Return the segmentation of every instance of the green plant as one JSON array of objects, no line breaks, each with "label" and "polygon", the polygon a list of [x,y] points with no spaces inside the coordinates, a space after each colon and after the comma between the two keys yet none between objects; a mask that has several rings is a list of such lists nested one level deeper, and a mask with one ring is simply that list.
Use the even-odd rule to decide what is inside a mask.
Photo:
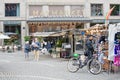
[{"label": "green plant", "polygon": [[58,39],[60,40],[57,40],[56,45],[56,47],[62,47],[62,39]]},{"label": "green plant", "polygon": [[11,36],[11,38],[9,39],[5,39],[4,42],[5,45],[11,45],[11,44],[16,42],[18,38],[16,37],[18,36]]},{"label": "green plant", "polygon": [[10,40],[9,39],[5,39],[4,41],[4,45],[9,45],[10,44]]},{"label": "green plant", "polygon": [[41,37],[37,37],[40,42],[44,41],[43,40],[43,38]]},{"label": "green plant", "polygon": [[25,41],[29,41],[30,40],[30,36],[25,36],[24,39]]}]

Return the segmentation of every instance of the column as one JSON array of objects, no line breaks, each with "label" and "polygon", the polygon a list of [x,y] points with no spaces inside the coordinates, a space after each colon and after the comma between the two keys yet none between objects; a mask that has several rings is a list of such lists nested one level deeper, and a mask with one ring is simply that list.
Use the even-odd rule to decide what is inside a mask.
[{"label": "column", "polygon": [[[106,19],[106,16],[108,12],[110,9],[110,5],[107,0],[106,2],[103,6],[103,9],[105,10],[103,10],[105,18]],[[105,21],[106,26],[108,23],[109,25],[109,20],[106,20]]]},{"label": "column", "polygon": [[84,17],[90,17],[91,15],[90,16],[91,12],[91,8],[90,5],[89,0],[85,0],[84,7],[84,14],[83,12]]},{"label": "column", "polygon": [[21,41],[22,47],[23,47],[25,43],[24,38],[26,35],[27,37],[27,33],[26,30],[28,29],[27,26],[26,21],[22,21],[21,24]]},{"label": "column", "polygon": [[[4,23],[2,22],[0,22],[0,32],[5,33],[3,32],[4,30]],[[2,42],[5,40],[0,40],[0,44],[1,46],[5,43]]]}]

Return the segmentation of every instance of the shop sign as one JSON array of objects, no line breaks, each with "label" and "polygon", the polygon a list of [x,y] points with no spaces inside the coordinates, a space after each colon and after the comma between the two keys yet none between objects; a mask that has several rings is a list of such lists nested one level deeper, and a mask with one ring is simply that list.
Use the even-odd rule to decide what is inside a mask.
[{"label": "shop sign", "polygon": [[[65,12],[64,7],[65,6],[49,6],[49,11],[44,11],[43,9],[42,11],[42,6],[38,6],[40,5],[36,6],[38,5],[34,6],[36,5],[32,6],[29,6],[29,15],[32,16],[45,16],[46,13],[47,14],[49,14],[49,16],[68,16],[70,12],[71,15],[69,16],[83,16],[83,6],[73,6],[71,7],[71,11],[69,12]],[[45,12],[45,13],[44,15],[43,11]]]}]

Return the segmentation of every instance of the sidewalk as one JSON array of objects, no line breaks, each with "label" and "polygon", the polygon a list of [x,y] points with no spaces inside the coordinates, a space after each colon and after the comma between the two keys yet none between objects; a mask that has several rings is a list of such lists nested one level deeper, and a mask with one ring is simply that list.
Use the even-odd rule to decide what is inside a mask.
[{"label": "sidewalk", "polygon": [[[16,51],[18,52],[10,53],[4,53],[0,52],[0,69],[1,73],[5,73],[4,74],[0,74],[0,80],[29,80],[27,79],[32,80],[89,80],[87,79],[92,80],[120,80],[119,72],[118,74],[109,73],[111,74],[109,74],[105,72],[101,72],[100,74],[96,75],[94,75],[90,73],[89,74],[86,67],[85,67],[79,70],[78,72],[74,73],[70,73],[67,69],[67,60],[69,59],[59,58],[53,58],[48,54],[40,54],[40,60],[38,61],[34,61],[34,57],[32,53],[30,53],[30,60],[28,61],[27,62],[24,58],[24,52],[22,51]],[[44,79],[41,78],[44,77]]]}]

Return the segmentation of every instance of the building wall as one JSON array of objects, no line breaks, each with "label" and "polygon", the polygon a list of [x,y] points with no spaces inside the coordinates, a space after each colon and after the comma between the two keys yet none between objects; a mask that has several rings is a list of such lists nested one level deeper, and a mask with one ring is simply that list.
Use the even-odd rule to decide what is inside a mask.
[{"label": "building wall", "polygon": [[[5,21],[9,21],[14,20],[21,21],[21,32],[22,40],[22,44],[24,44],[24,43],[23,39],[25,35],[28,35],[28,26],[26,20],[32,17],[29,16],[29,5],[43,5],[43,13],[45,17],[50,16],[48,15],[49,11],[49,5],[62,5],[66,7],[64,7],[65,13],[66,15],[70,16],[70,5],[84,5],[85,9],[84,7],[84,13],[83,11],[84,17],[87,17],[91,19],[105,19],[106,13],[109,11],[110,7],[109,5],[112,4],[120,4],[120,0],[0,0],[0,31],[3,31],[3,26],[4,28],[3,22]],[[18,17],[5,17],[5,3],[20,3],[20,16]],[[103,4],[103,16],[91,16],[91,9],[90,5],[92,4]],[[110,16],[110,19],[120,19],[120,16]],[[86,23],[85,26],[85,27],[89,27],[90,25],[90,23]],[[22,28],[25,27],[25,29]]]},{"label": "building wall", "polygon": [[[26,23],[26,5],[25,7],[26,3],[25,0],[1,0],[0,3],[0,32],[4,32],[4,22],[7,21],[12,24],[11,22],[13,22],[20,21],[21,25],[21,39],[23,39],[24,36],[26,35],[22,28],[23,27],[25,27]],[[20,16],[10,17],[5,17],[5,3],[19,3],[20,5]],[[24,41],[22,40],[21,43],[22,44],[24,44]]]},{"label": "building wall", "polygon": [[[120,6],[120,0],[87,0],[88,2],[88,6],[87,4],[88,8],[86,8],[89,13],[88,14],[91,19],[105,19],[105,17],[107,13],[110,9],[110,4],[119,4]],[[103,4],[103,8],[104,16],[102,17],[92,17],[90,14],[91,9],[90,8],[90,4],[97,4],[95,3],[99,4]],[[120,19],[120,16],[110,16],[110,19]]]}]

